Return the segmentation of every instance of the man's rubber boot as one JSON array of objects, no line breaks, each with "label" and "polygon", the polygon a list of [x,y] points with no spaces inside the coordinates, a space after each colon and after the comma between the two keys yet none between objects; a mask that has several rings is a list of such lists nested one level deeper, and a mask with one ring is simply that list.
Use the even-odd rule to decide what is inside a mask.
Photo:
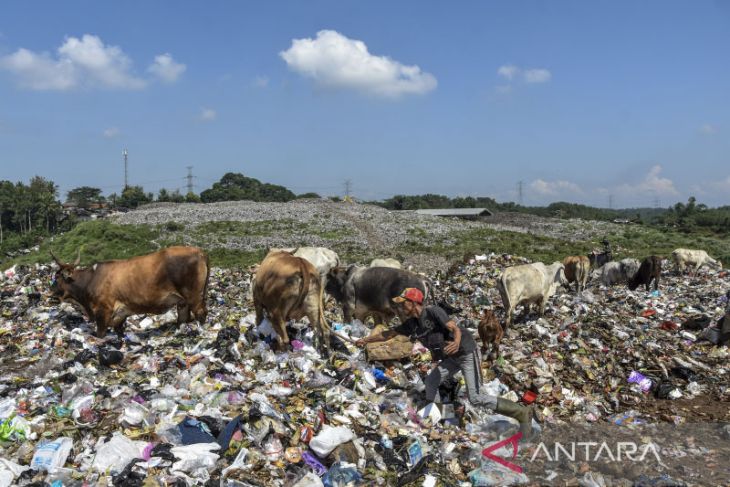
[{"label": "man's rubber boot", "polygon": [[516,419],[520,424],[520,431],[524,440],[529,442],[532,432],[532,426],[533,408],[531,407],[522,406],[515,402],[502,398],[498,398],[495,412]]}]

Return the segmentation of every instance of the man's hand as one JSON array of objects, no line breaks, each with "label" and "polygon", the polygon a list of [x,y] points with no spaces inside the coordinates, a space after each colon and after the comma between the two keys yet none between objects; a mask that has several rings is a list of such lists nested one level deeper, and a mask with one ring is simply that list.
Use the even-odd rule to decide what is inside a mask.
[{"label": "man's hand", "polygon": [[363,347],[366,343],[366,342],[363,338],[356,340],[355,345],[358,347]]},{"label": "man's hand", "polygon": [[452,355],[458,352],[460,344],[460,343],[456,341],[451,341],[453,342],[447,342],[446,347],[445,345],[444,352],[448,355]]}]

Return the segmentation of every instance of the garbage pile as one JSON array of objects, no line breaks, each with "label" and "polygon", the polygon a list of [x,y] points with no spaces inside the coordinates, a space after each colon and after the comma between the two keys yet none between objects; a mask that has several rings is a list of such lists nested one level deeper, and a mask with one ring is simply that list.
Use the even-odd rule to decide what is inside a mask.
[{"label": "garbage pile", "polygon": [[[244,271],[212,269],[209,288],[209,316],[206,325],[177,325],[175,312],[129,318],[124,337],[94,338],[95,327],[70,304],[53,302],[47,292],[53,269],[47,266],[7,269],[0,281],[0,485],[121,485],[324,486],[367,485],[432,486],[501,485],[547,481],[488,465],[482,452],[484,447],[517,431],[516,421],[469,407],[459,383],[442,385],[443,404],[418,409],[432,357],[417,341],[407,359],[374,361],[347,340],[333,342],[333,352],[327,360],[312,347],[313,334],[306,323],[290,323],[291,350],[276,352],[270,322],[256,323],[252,305],[247,299],[251,274]],[[527,313],[508,330],[501,344],[502,357],[483,369],[488,393],[536,404],[542,426],[565,423],[599,423],[619,427],[639,421],[678,424],[707,413],[706,420],[727,421],[729,348],[712,343],[709,332],[726,309],[730,278],[723,272],[681,277],[666,274],[659,293],[631,292],[624,287],[604,288],[595,284],[579,295],[563,290],[551,300],[544,318]],[[513,256],[484,255],[452,269],[450,275],[433,275],[437,300],[451,306],[451,312],[474,331],[481,307],[502,308],[494,283],[505,266],[525,261]],[[341,323],[341,311],[329,299],[325,315],[338,335],[350,338],[364,337],[371,329],[360,322]],[[708,408],[671,408],[673,413],[657,413],[656,404],[693,401]]]}]

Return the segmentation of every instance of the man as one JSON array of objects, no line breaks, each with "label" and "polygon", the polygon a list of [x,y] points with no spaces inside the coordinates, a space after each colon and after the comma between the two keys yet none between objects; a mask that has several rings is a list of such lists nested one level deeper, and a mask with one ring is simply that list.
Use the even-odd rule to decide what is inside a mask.
[{"label": "man", "polygon": [[423,306],[423,294],[418,288],[407,288],[398,296],[392,300],[401,304],[405,316],[409,318],[406,322],[391,330],[385,330],[357,341],[356,346],[362,346],[367,343],[385,341],[399,334],[405,335],[418,340],[430,350],[433,358],[439,364],[426,376],[426,399],[429,403],[437,401],[438,390],[441,383],[461,371],[465,380],[469,401],[474,405],[488,408],[496,412],[516,419],[520,424],[520,429],[524,438],[528,438],[531,431],[532,409],[508,400],[489,395],[482,391],[481,361],[475,340],[471,334],[451,320],[443,309],[438,306]]}]

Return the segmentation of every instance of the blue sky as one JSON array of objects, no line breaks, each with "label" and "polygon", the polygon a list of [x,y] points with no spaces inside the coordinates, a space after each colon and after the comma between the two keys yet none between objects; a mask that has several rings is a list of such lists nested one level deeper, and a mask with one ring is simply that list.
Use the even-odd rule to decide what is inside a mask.
[{"label": "blue sky", "polygon": [[196,192],[207,188],[229,170],[290,187],[297,192],[315,191],[326,195],[343,194],[345,179],[351,179],[354,195],[367,199],[429,192],[453,195],[490,195],[501,201],[517,199],[517,183],[522,180],[524,204],[541,204],[560,200],[607,206],[611,195],[616,207],[668,205],[692,195],[713,206],[730,203],[730,3],[718,1],[515,2],[331,1],[251,2],[39,2],[3,2],[0,25],[0,179],[27,180],[38,173],[57,182],[63,192],[80,185],[100,186],[107,195],[123,185],[122,148],[130,150],[130,182],[155,192],[161,187],[185,189],[186,166],[192,166]]}]

